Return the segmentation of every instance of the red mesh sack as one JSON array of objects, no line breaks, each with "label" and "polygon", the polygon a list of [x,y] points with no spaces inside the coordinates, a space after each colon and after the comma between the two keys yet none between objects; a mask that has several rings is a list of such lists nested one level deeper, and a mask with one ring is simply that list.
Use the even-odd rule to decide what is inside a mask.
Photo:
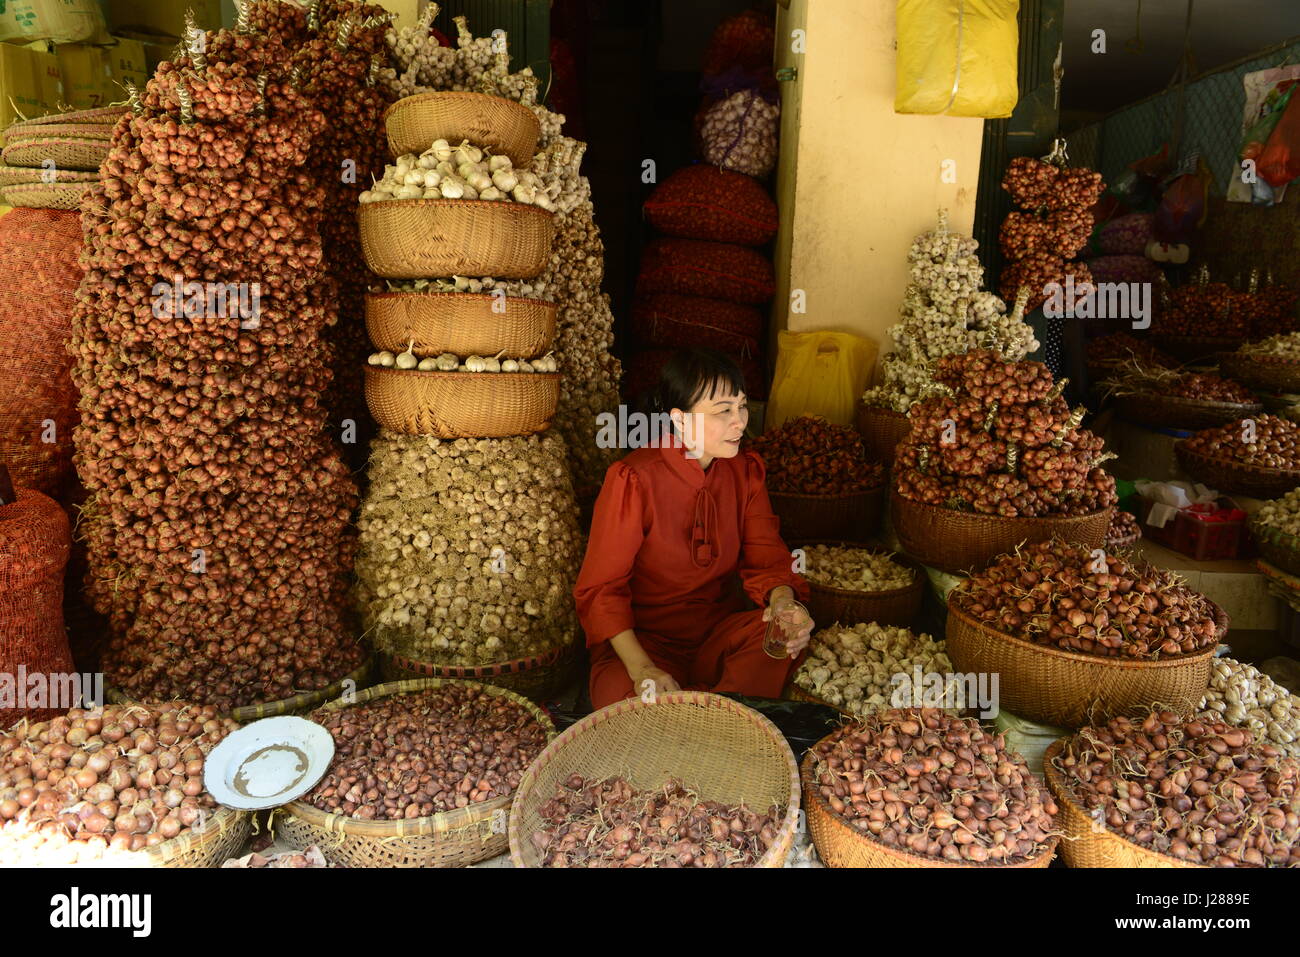
[{"label": "red mesh sack", "polygon": [[[662,369],[675,350],[669,349],[653,349],[639,352],[624,364],[624,375],[622,384],[624,397],[630,400],[640,399],[657,386]],[[737,355],[730,356],[740,367],[744,378],[747,396],[759,401],[767,399],[768,385],[765,369],[755,358]]]},{"label": "red mesh sack", "polygon": [[643,254],[637,289],[638,294],[673,293],[757,305],[769,301],[776,290],[773,265],[761,254],[750,248],[733,244],[683,239],[656,239],[648,245]]},{"label": "red mesh sack", "polygon": [[72,480],[72,432],[77,420],[77,392],[70,375],[72,359],[66,348],[77,287],[84,273],[77,260],[84,240],[78,212],[19,207],[0,219],[0,320],[0,460],[8,465],[15,487],[34,489],[63,502]]},{"label": "red mesh sack", "polygon": [[[14,502],[0,506],[0,675],[12,676],[17,683],[20,665],[28,675],[72,672],[72,658],[63,626],[62,606],[64,569],[70,552],[70,524],[66,514],[52,499],[36,491],[19,488]],[[11,706],[22,701],[20,696],[10,701],[10,693],[26,696],[26,681],[22,689],[0,686],[0,730],[26,717],[41,721],[67,708],[21,709]]]},{"label": "red mesh sack", "polygon": [[702,75],[710,76],[736,69],[762,74],[772,72],[775,42],[775,22],[771,15],[754,10],[749,10],[721,21],[711,37],[702,63]]},{"label": "red mesh sack", "polygon": [[758,247],[771,240],[778,230],[777,205],[761,184],[751,176],[699,163],[675,172],[654,190],[644,206],[646,218],[655,229],[670,236]]},{"label": "red mesh sack", "polygon": [[757,356],[764,319],[763,314],[754,307],[718,300],[670,294],[656,294],[639,297],[634,304],[632,314],[633,327],[642,343],[658,346],[703,346],[729,353]]}]

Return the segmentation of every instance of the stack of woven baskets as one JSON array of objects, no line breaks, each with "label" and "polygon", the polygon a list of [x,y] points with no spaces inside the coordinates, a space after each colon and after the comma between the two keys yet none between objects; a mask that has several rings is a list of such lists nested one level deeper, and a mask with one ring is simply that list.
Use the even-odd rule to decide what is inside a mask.
[{"label": "stack of woven baskets", "polygon": [[98,109],[48,115],[12,124],[4,133],[0,186],[6,204],[15,207],[30,207],[76,210],[86,189],[97,180],[99,168],[109,151],[114,125],[127,111],[125,107],[108,107]]}]

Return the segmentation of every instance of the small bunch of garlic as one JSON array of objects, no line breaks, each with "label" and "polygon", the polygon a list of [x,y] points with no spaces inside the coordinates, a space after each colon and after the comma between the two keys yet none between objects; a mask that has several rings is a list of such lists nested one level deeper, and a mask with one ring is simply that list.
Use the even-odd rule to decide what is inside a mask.
[{"label": "small bunch of garlic", "polygon": [[1221,718],[1231,724],[1251,730],[1258,741],[1273,745],[1291,757],[1300,760],[1300,700],[1270,677],[1248,664],[1226,657],[1214,658],[1209,687],[1198,710],[1215,718]]},{"label": "small bunch of garlic", "polygon": [[397,354],[387,351],[373,352],[368,359],[368,365],[405,370],[482,373],[556,373],[558,368],[553,352],[534,359],[514,358],[503,358],[504,351],[490,357],[471,355],[462,359],[453,353],[445,353],[435,356],[420,357],[414,352],[412,344],[406,351]]},{"label": "small bunch of garlic", "polygon": [[1294,489],[1279,498],[1265,502],[1252,517],[1252,524],[1293,536],[1300,536],[1300,489]]},{"label": "small bunch of garlic", "polygon": [[894,560],[889,554],[862,548],[826,545],[811,545],[804,548],[805,578],[810,582],[824,586],[860,592],[881,592],[914,584],[916,571]]},{"label": "small bunch of garlic", "polygon": [[923,674],[937,673],[948,676],[953,670],[943,642],[923,633],[918,635],[904,628],[883,626],[875,623],[863,623],[850,626],[834,625],[816,633],[809,647],[809,653],[793,679],[796,685],[821,700],[858,716],[893,707],[891,697],[902,682],[895,676],[906,676],[909,682],[918,666]]}]

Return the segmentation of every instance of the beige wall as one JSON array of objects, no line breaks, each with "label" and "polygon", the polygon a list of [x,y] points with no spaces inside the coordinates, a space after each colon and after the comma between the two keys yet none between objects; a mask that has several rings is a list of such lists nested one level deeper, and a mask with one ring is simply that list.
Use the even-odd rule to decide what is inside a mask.
[{"label": "beige wall", "polygon": [[[782,224],[776,252],[779,297],[773,311],[773,328],[797,331],[832,329],[871,337],[887,352],[886,329],[895,322],[906,282],[908,245],[915,234],[931,227],[940,206],[948,208],[951,227],[969,233],[973,220],[981,144],[982,119],[895,115],[895,0],[790,0],[788,11],[779,9],[777,66],[798,66],[798,80],[784,84],[781,166],[777,184]],[[789,314],[791,289],[806,292],[807,313]],[[790,30],[806,29],[806,54],[790,52]],[[942,182],[943,161],[955,161],[955,183]]]}]

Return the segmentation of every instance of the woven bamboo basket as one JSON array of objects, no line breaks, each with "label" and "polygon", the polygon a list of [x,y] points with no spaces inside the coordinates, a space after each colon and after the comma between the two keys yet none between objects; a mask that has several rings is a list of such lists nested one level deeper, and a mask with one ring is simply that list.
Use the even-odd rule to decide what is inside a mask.
[{"label": "woven bamboo basket", "polygon": [[530,279],[543,272],[550,255],[555,229],[552,214],[536,206],[500,201],[410,199],[360,204],[358,214],[363,256],[370,270],[388,279],[416,279],[459,275],[472,276],[491,276],[498,279]]},{"label": "woven bamboo basket", "polygon": [[911,584],[877,592],[856,591],[818,584],[808,579],[810,597],[806,604],[815,622],[823,627],[835,622],[848,625],[864,622],[875,622],[885,625],[906,626],[915,618],[922,604],[927,577],[921,565],[905,555],[894,553],[888,549],[857,542],[834,541],[787,542],[791,548],[815,545],[841,546],[868,550],[874,553],[890,555],[894,561],[912,570],[914,579]]},{"label": "woven bamboo basket", "polygon": [[[961,586],[949,595],[945,647],[956,672],[999,673],[999,706],[1033,722],[1072,729],[1157,704],[1189,717],[1201,702],[1209,683],[1214,645],[1195,653],[1152,660],[1102,657],[1062,650],[996,631],[975,619],[956,605],[953,597],[959,595]],[[1220,641],[1228,629],[1228,616],[1212,602]]]},{"label": "woven bamboo basket", "polygon": [[560,373],[493,373],[425,372],[369,366],[365,370],[365,394],[370,413],[382,427],[401,434],[433,436],[444,439],[471,438],[498,438],[536,434],[549,428],[558,404]]},{"label": "woven bamboo basket", "polygon": [[862,540],[869,538],[879,530],[882,522],[885,484],[874,488],[842,495],[810,495],[770,492],[769,497],[774,513],[780,518],[780,531],[783,540],[834,540],[839,539]]},{"label": "woven bamboo basket", "polygon": [[412,342],[415,353],[422,355],[453,353],[458,356],[484,355],[493,356],[502,351],[506,357],[531,359],[550,351],[556,329],[556,308],[554,304],[527,298],[499,298],[489,294],[452,293],[367,293],[365,308],[366,329],[375,349],[403,352]]},{"label": "woven bamboo basket", "polygon": [[1292,575],[1300,576],[1300,539],[1279,530],[1262,524],[1252,518],[1249,524],[1249,530],[1258,547],[1260,556],[1263,560]]},{"label": "woven bamboo basket", "polygon": [[1071,792],[1064,775],[1052,764],[1063,748],[1063,739],[1049,745],[1043,762],[1046,779],[1058,806],[1056,825],[1065,832],[1061,845],[1061,853],[1067,865],[1073,868],[1197,868],[1205,865],[1191,863],[1145,848],[1094,822]]},{"label": "woven bamboo basket", "polygon": [[47,208],[71,211],[79,209],[81,201],[87,191],[92,187],[94,183],[56,183],[46,184],[37,182],[4,186],[0,188],[6,204],[13,207],[36,208]]},{"label": "woven bamboo basket", "polygon": [[1053,838],[1046,849],[1034,858],[1011,864],[994,863],[952,862],[885,845],[869,834],[855,829],[829,807],[814,779],[814,755],[811,750],[804,757],[800,771],[809,829],[815,846],[823,862],[830,868],[874,868],[1014,869],[1047,868],[1050,864],[1057,846],[1057,839]]},{"label": "woven bamboo basket", "polygon": [[1156,335],[1155,344],[1166,353],[1186,363],[1197,360],[1210,358],[1235,351],[1242,343],[1244,337],[1182,336]]},{"label": "woven bamboo basket", "polygon": [[1230,423],[1242,418],[1264,412],[1262,403],[1236,403],[1199,400],[1169,395],[1142,393],[1118,397],[1117,408],[1119,416],[1129,421],[1153,427],[1196,430]]},{"label": "woven bamboo basket", "polygon": [[786,807],[776,840],[756,865],[762,868],[781,868],[792,845],[800,805],[799,770],[789,744],[769,719],[729,698],[704,692],[676,692],[660,695],[652,705],[636,697],[610,705],[577,722],[553,740],[523,776],[515,795],[509,819],[509,845],[515,867],[539,867],[541,858],[529,837],[543,826],[538,808],[553,797],[559,784],[574,773],[599,781],[614,775],[624,776],[635,788],[660,788],[671,776],[698,790],[704,799],[740,803],[764,812],[774,804]]},{"label": "woven bamboo basket", "polygon": [[37,169],[26,167],[0,166],[0,188],[31,184],[44,184],[49,177],[51,183],[59,184],[78,183],[93,184],[98,181],[98,174],[92,172],[56,169],[56,170]]},{"label": "woven bamboo basket", "polygon": [[[482,803],[426,817],[394,821],[363,820],[323,811],[301,800],[277,810],[276,829],[300,848],[316,844],[331,864],[353,867],[449,867],[466,866],[505,853],[507,846],[505,815],[512,796],[507,794]],[[388,682],[363,691],[348,702],[334,701],[320,710],[332,711],[389,696],[452,684],[477,684],[472,682],[423,679]],[[527,710],[547,731],[548,739],[554,739],[555,728],[547,713],[528,700],[506,689],[481,685],[488,694],[509,699]]]},{"label": "woven bamboo basket", "polygon": [[1188,448],[1185,440],[1178,440],[1174,447],[1180,467],[1196,480],[1221,492],[1241,494],[1263,499],[1277,498],[1300,486],[1300,470],[1292,470],[1265,468],[1203,454]]},{"label": "woven bamboo basket", "polygon": [[52,125],[106,125],[111,128],[130,109],[125,106],[111,106],[68,112],[47,114],[11,124],[5,131],[5,135],[9,136],[17,132],[21,134],[35,127],[46,127]]},{"label": "woven bamboo basket", "polygon": [[581,645],[575,641],[544,654],[525,657],[494,665],[480,666],[455,666],[441,665],[390,652],[380,652],[381,677],[385,681],[430,678],[449,680],[466,680],[506,689],[537,702],[543,702],[565,688],[574,679]]},{"label": "woven bamboo basket", "polygon": [[858,716],[841,706],[833,705],[800,687],[791,680],[783,691],[783,695],[785,699],[815,704],[830,708],[851,719],[857,720]]},{"label": "woven bamboo basket", "polygon": [[512,100],[486,94],[470,92],[431,92],[405,97],[388,108],[384,115],[389,147],[394,158],[409,153],[422,154],[438,139],[447,140],[453,147],[465,140],[494,154],[508,156],[516,169],[524,169],[532,163],[541,133],[540,122],[531,110]]},{"label": "woven bamboo basket", "polygon": [[1300,360],[1293,360],[1274,356],[1245,354],[1240,352],[1233,352],[1220,358],[1220,369],[1224,375],[1241,382],[1249,387],[1267,391],[1290,393],[1300,392]]},{"label": "woven bamboo basket", "polygon": [[1138,532],[1124,537],[1115,539],[1107,538],[1102,547],[1109,551],[1132,548],[1142,538],[1142,534],[1140,530]]},{"label": "woven bamboo basket", "polygon": [[906,414],[887,409],[866,405],[859,400],[856,411],[855,422],[857,430],[862,437],[868,459],[882,462],[888,465],[892,464],[897,446],[910,433],[910,422]]},{"label": "woven bamboo basket", "polygon": [[1099,548],[1103,544],[1110,521],[1112,509],[1108,508],[1080,516],[1041,518],[1012,518],[963,512],[908,500],[894,491],[891,496],[891,515],[894,529],[903,551],[924,565],[955,573],[981,569],[997,556],[1013,550],[1020,544],[1044,542],[1058,535],[1067,541]]},{"label": "woven bamboo basket", "polygon": [[73,137],[53,137],[33,130],[31,135],[10,136],[0,156],[6,165],[40,168],[45,160],[52,160],[55,168],[88,171],[97,171],[107,156],[111,143],[109,139],[83,136]]},{"label": "woven bamboo basket", "polygon": [[[236,707],[227,716],[238,722],[244,723],[271,717],[303,714],[326,702],[336,698],[346,691],[356,691],[367,686],[371,678],[374,661],[368,658],[363,664],[348,674],[320,690],[303,692],[284,699]],[[105,696],[112,704],[130,704],[136,700],[115,687],[105,687]]]}]

